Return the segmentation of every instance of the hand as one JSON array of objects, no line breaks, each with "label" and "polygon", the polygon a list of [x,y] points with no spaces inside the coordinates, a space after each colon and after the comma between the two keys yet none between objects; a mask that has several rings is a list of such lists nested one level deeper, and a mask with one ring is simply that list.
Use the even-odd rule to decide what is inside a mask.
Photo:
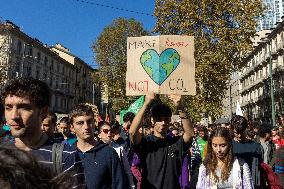
[{"label": "hand", "polygon": [[155,99],[156,94],[153,92],[149,92],[145,95],[145,99],[144,104],[148,104],[146,105],[150,104],[150,102],[154,99]]},{"label": "hand", "polygon": [[169,94],[168,97],[171,101],[172,100],[176,107],[177,106],[178,106],[181,100],[181,95],[177,94]]}]

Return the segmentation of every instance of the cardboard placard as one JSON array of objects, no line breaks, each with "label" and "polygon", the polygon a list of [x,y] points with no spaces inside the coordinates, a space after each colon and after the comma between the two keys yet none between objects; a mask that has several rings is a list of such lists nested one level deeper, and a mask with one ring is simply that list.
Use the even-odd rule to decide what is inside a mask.
[{"label": "cardboard placard", "polygon": [[126,95],[131,96],[143,95],[150,91],[152,91],[158,94],[169,94],[192,95],[196,94],[195,72],[194,49],[194,37],[190,36],[170,35],[162,35],[160,36],[129,37],[127,40],[127,62],[126,85]]}]

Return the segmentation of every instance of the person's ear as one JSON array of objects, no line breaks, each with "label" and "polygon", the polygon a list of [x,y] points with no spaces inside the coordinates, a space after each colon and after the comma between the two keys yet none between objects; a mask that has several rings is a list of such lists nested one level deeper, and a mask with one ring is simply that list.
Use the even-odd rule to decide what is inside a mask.
[{"label": "person's ear", "polygon": [[73,124],[70,124],[70,131],[74,133],[75,133],[75,130]]},{"label": "person's ear", "polygon": [[101,139],[101,133],[100,135],[101,131],[100,133],[99,131],[98,138]]}]

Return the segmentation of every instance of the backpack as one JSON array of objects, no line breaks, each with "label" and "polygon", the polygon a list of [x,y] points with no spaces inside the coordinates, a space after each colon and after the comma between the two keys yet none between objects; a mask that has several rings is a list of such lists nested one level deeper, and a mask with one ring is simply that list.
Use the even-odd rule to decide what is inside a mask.
[{"label": "backpack", "polygon": [[[266,163],[262,162],[259,167],[260,171],[264,177],[264,179],[268,185],[267,189],[268,188],[273,189],[283,189],[283,187],[281,185],[278,177],[273,171]],[[241,172],[241,178],[243,181],[243,166],[245,161],[242,159],[238,158],[240,166]],[[243,189],[243,184],[242,187]],[[265,186],[264,188],[266,188]]]},{"label": "backpack", "polygon": [[58,174],[62,172],[63,168],[62,163],[62,158],[64,146],[64,143],[54,143],[52,146],[52,155],[53,169],[54,173]]},{"label": "backpack", "polygon": [[270,167],[270,166],[265,163],[262,162],[261,165],[262,170],[264,171],[267,183],[269,188],[274,189],[282,189],[283,187],[281,185],[278,177],[273,171]]}]

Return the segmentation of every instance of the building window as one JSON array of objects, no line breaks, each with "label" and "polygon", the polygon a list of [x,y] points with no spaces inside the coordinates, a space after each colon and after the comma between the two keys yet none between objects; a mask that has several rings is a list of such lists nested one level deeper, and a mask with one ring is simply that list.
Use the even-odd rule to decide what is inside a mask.
[{"label": "building window", "polygon": [[55,107],[58,107],[58,100],[56,94],[55,97]]},{"label": "building window", "polygon": [[27,66],[29,67],[26,67],[26,70],[27,76],[31,76],[31,67]]},{"label": "building window", "polygon": [[33,51],[32,47],[27,48],[30,49],[28,51],[28,55],[32,57],[33,55]]},{"label": "building window", "polygon": [[45,72],[43,75],[43,80],[46,80],[47,78],[47,74]]},{"label": "building window", "polygon": [[39,51],[37,54],[37,62],[40,63],[41,59],[41,53]]},{"label": "building window", "polygon": [[40,71],[38,70],[36,70],[36,79],[40,79]]},{"label": "building window", "polygon": [[54,62],[55,61],[51,60],[51,64],[50,69],[53,70],[54,68]]},{"label": "building window", "polygon": [[19,40],[17,44],[17,53],[20,54],[22,50],[22,42]]},{"label": "building window", "polygon": [[44,59],[44,65],[47,66],[48,62],[48,58],[46,56]]},{"label": "building window", "polygon": [[50,78],[49,86],[52,87],[53,81],[53,79],[51,75]]}]

